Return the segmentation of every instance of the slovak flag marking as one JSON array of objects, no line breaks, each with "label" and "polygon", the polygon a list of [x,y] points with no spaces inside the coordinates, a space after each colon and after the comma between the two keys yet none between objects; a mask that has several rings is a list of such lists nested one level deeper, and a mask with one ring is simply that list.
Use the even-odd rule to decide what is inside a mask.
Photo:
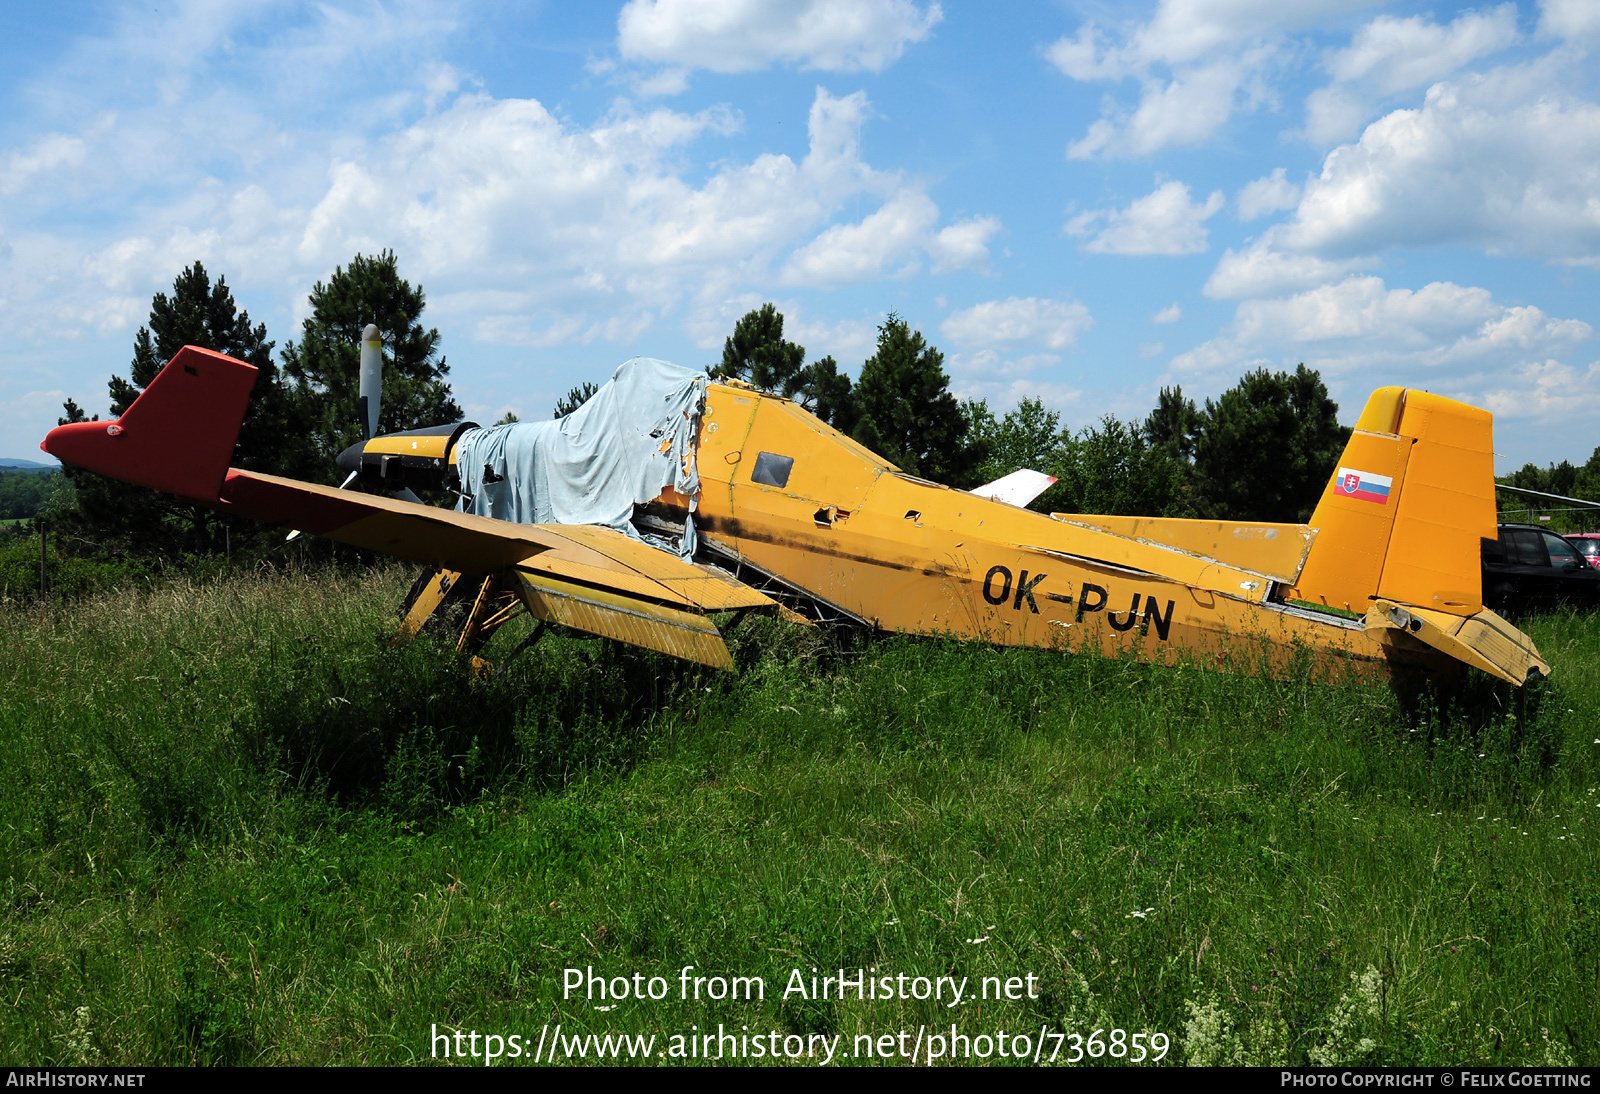
[{"label": "slovak flag marking", "polygon": [[1340,467],[1335,480],[1335,495],[1384,505],[1388,503],[1392,485],[1392,478],[1358,470]]}]

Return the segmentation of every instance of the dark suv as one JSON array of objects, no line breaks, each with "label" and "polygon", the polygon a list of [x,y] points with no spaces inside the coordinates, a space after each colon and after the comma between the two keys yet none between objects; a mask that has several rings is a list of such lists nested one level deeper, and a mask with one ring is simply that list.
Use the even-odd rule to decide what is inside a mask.
[{"label": "dark suv", "polygon": [[1530,525],[1500,524],[1497,541],[1484,540],[1482,556],[1484,600],[1487,606],[1504,614],[1513,614],[1566,602],[1585,608],[1600,606],[1600,570],[1591,568],[1570,541],[1550,531]]}]

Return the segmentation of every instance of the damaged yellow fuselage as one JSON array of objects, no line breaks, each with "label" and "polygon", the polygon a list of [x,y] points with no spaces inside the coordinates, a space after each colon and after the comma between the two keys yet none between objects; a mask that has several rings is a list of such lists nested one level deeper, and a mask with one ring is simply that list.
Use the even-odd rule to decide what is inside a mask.
[{"label": "damaged yellow fuselage", "polygon": [[[909,476],[786,400],[741,387],[711,386],[697,445],[702,491],[693,517],[701,539],[721,554],[741,581],[764,576],[852,619],[885,630],[1118,655],[1169,663],[1183,657],[1219,667],[1277,670],[1305,657],[1325,672],[1370,674],[1398,661],[1437,669],[1465,662],[1517,684],[1548,668],[1525,635],[1476,602],[1424,603],[1379,600],[1377,579],[1365,595],[1331,600],[1319,590],[1366,581],[1365,572],[1324,574],[1318,589],[1296,589],[1312,558],[1333,556],[1317,525],[1273,524],[1037,513]],[[1383,560],[1397,520],[1408,529],[1405,501],[1424,492],[1407,493],[1385,500],[1382,527],[1331,545]],[[1450,587],[1476,586],[1477,535],[1494,535],[1492,502],[1486,527],[1455,528],[1456,537],[1471,539],[1471,572],[1446,576]],[[1374,502],[1338,497],[1334,481],[1318,513]],[[681,519],[686,500],[667,495],[657,506],[663,515]],[[1395,433],[1388,448],[1426,449],[1426,440]],[[1435,418],[1457,404],[1427,396]]]}]

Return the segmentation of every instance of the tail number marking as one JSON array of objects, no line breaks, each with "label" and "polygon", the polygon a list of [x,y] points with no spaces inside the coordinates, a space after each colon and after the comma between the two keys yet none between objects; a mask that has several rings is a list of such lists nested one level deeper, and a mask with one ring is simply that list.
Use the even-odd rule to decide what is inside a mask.
[{"label": "tail number marking", "polygon": [[[984,598],[990,605],[1001,606],[1010,601],[1012,610],[1020,610],[1025,601],[1031,614],[1040,614],[1034,591],[1047,575],[1042,573],[1031,576],[1026,569],[1014,578],[1008,567],[995,565],[987,572],[982,589]],[[1107,621],[1114,630],[1126,632],[1138,624],[1139,635],[1147,635],[1153,623],[1159,640],[1168,640],[1176,602],[1169,599],[1162,610],[1154,596],[1134,593],[1127,612],[1107,611]],[[1111,595],[1106,588],[1092,583],[1083,583],[1074,620],[1081,623],[1087,613],[1105,611]],[[1073,602],[1071,597],[1044,593],[1039,594],[1067,604]],[[1145,607],[1141,618],[1141,601]]]},{"label": "tail number marking", "polygon": [[[1168,599],[1163,613],[1155,597],[1134,593],[1127,613],[1107,612],[1107,621],[1114,630],[1124,631],[1132,630],[1143,598],[1145,607],[1138,634],[1147,635],[1153,622],[1158,638],[1167,641],[1175,608],[1175,601]],[[1084,583],[1079,597],[1076,621],[1081,623],[1086,613],[1105,610],[1110,598],[1109,590],[1092,583]]]},{"label": "tail number marking", "polygon": [[[1047,575],[1042,572],[1031,577],[1026,569],[1022,570],[1016,580],[1015,594],[1012,598],[1013,577],[1010,570],[1004,566],[997,565],[991,568],[986,575],[983,587],[983,596],[988,603],[998,606],[1011,599],[1012,610],[1020,610],[1025,600],[1031,614],[1040,614],[1034,591]],[[997,577],[999,581],[998,592],[995,587]]]}]

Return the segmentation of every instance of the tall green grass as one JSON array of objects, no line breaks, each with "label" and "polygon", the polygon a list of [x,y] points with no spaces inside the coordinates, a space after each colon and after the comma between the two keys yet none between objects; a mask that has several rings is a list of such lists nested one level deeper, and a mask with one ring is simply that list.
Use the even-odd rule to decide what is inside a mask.
[{"label": "tall green grass", "polygon": [[[1600,619],[1557,615],[1528,624],[1556,674],[1525,693],[1478,679],[1451,693],[1343,686],[924,640],[852,643],[754,618],[733,632],[739,675],[718,674],[603,641],[550,637],[488,682],[438,642],[388,645],[407,573],[247,576],[0,613],[0,842],[7,902],[0,920],[0,1043],[6,1063],[390,1063],[432,1059],[431,1027],[538,1036],[540,1028],[671,1033],[724,1026],[854,1035],[955,1023],[965,1032],[1120,1029],[1168,1033],[1174,1062],[1545,1063],[1600,1060],[1600,872]],[[791,968],[935,976],[1039,976],[1039,998],[947,1008],[933,1002],[782,999]],[[662,975],[673,995],[661,1003],[562,1000],[562,969],[589,966],[608,975]],[[766,978],[765,1002],[678,1002],[680,968]]]}]

